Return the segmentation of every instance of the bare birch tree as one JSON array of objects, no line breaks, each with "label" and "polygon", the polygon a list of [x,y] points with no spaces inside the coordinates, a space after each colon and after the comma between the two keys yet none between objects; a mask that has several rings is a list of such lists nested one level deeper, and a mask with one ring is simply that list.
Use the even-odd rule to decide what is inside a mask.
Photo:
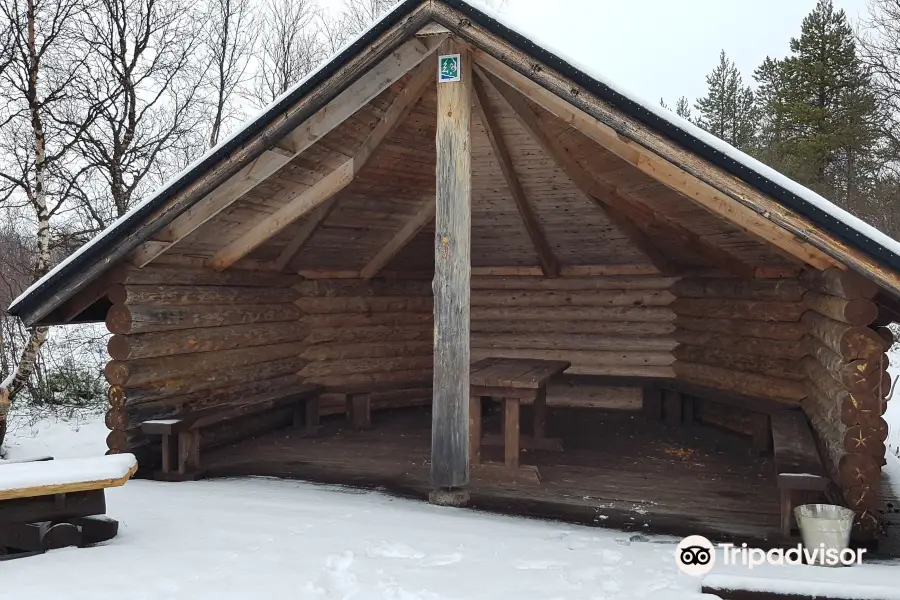
[{"label": "bare birch tree", "polygon": [[102,103],[103,109],[86,132],[80,145],[83,159],[95,175],[82,190],[86,215],[100,228],[127,212],[136,199],[168,179],[200,153],[206,145],[202,131],[202,70],[196,59],[202,31],[197,25],[200,16],[188,0],[97,0],[97,6],[81,18],[81,36],[89,51],[88,78],[82,85],[85,98]]},{"label": "bare birch tree", "polygon": [[265,106],[283,93],[317,66],[327,55],[321,28],[321,14],[317,5],[311,0],[267,0],[265,6],[259,56],[252,94],[259,106]]},{"label": "bare birch tree", "polygon": [[[89,0],[1,0],[0,16],[9,29],[4,32],[5,57],[0,79],[0,196],[6,209],[17,202],[30,209],[36,234],[33,265],[27,281],[33,281],[49,272],[52,256],[51,221],[64,206],[85,170],[73,158],[73,152],[96,113],[96,105],[82,103],[73,92],[76,82],[84,73],[86,55],[75,34],[73,23],[90,8]],[[5,418],[12,402],[27,385],[48,332],[46,326],[28,329],[27,338],[14,365],[9,365],[9,373],[0,385],[0,443],[5,433]]]},{"label": "bare birch tree", "polygon": [[239,119],[244,115],[235,104],[234,100],[240,87],[248,81],[248,67],[254,52],[254,44],[258,22],[250,0],[210,0],[206,16],[206,26],[202,43],[207,53],[210,66],[208,84],[211,89],[212,118],[208,143],[210,148],[218,144],[220,137],[230,120]]}]

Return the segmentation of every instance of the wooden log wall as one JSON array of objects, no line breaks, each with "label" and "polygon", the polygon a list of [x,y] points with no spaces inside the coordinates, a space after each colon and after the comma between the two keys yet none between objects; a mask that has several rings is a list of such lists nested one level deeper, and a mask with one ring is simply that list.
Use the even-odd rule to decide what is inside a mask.
[{"label": "wooden log wall", "polygon": [[[430,280],[307,280],[293,287],[299,296],[296,303],[302,314],[300,321],[302,327],[309,332],[300,356],[307,362],[299,372],[307,381],[327,385],[382,384],[398,382],[398,389],[372,395],[372,409],[431,403],[431,389],[403,389],[402,382],[431,381],[433,365],[433,304]],[[324,395],[320,404],[324,413],[344,411],[343,398],[333,395]]]},{"label": "wooden log wall", "polygon": [[[301,311],[294,303],[298,294],[292,287],[299,279],[289,275],[240,271],[220,272],[179,267],[155,266],[123,269],[107,293],[112,304],[105,323],[112,334],[107,346],[111,359],[104,369],[109,386],[106,422],[111,431],[107,440],[111,452],[136,451],[141,456],[155,456],[144,448],[152,442],[138,430],[144,420],[169,417],[187,410],[220,405],[286,389],[303,381],[297,373],[310,361],[302,356],[309,327],[300,320]],[[204,437],[203,445],[229,441],[290,420],[288,412],[245,419],[240,423],[212,430]]]},{"label": "wooden log wall", "polygon": [[747,396],[760,397],[796,406],[806,395],[799,363],[805,352],[803,343],[804,329],[800,321],[805,309],[802,302],[805,289],[797,279],[767,280],[711,279],[684,279],[673,285],[672,292],[677,298],[671,306],[676,315],[674,338],[679,344],[673,353],[677,360],[672,367],[678,378],[692,384]]},{"label": "wooden log wall", "polygon": [[806,311],[800,319],[806,334],[804,338],[805,357],[800,362],[807,394],[803,407],[812,424],[834,480],[839,485],[847,505],[857,512],[857,534],[864,537],[872,536],[878,528],[872,511],[876,508],[876,492],[885,460],[887,425],[883,418],[890,386],[887,351],[890,346],[873,325],[878,319],[878,307],[872,300],[878,292],[877,286],[850,272],[832,269],[824,272],[805,274],[802,281],[808,289],[802,298]]},{"label": "wooden log wall", "polygon": [[672,378],[674,374],[671,368],[675,314],[671,306],[675,298],[669,290],[675,280],[667,277],[598,277],[588,278],[566,277],[554,279],[520,276],[516,277],[473,277],[471,304],[471,349],[472,361],[487,357],[537,358],[569,361],[573,364],[566,374]]}]

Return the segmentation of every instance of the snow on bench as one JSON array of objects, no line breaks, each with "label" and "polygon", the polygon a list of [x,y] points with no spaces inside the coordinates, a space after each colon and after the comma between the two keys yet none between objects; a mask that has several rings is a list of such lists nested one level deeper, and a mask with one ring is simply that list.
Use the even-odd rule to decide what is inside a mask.
[{"label": "snow on bench", "polygon": [[758,565],[751,570],[741,565],[716,566],[711,573],[704,577],[701,584],[702,592],[715,595],[726,600],[733,598],[816,598],[866,600],[900,600],[900,589],[897,585],[897,571],[900,567],[897,563],[866,563],[864,555],[862,565],[834,568],[804,565]]},{"label": "snow on bench", "polygon": [[133,454],[116,454],[91,458],[71,459],[9,464],[0,464],[0,500],[30,497],[95,490],[123,485],[137,470],[137,462]]}]

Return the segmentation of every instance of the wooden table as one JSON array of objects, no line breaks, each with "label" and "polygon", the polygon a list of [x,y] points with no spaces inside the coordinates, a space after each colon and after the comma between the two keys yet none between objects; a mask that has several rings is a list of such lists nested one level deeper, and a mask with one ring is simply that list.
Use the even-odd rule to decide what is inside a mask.
[{"label": "wooden table", "polygon": [[[553,378],[561,374],[572,365],[568,362],[531,359],[487,358],[472,364],[470,372],[470,461],[474,470],[492,474],[504,479],[539,481],[539,474],[535,466],[522,467],[519,460],[520,448],[554,450],[562,450],[560,439],[546,438],[546,385]],[[482,435],[482,400],[488,398],[502,399],[504,405],[503,436]],[[504,465],[481,465],[481,445],[504,445]],[[522,400],[531,400],[533,404],[533,436],[520,435],[520,405]]]}]

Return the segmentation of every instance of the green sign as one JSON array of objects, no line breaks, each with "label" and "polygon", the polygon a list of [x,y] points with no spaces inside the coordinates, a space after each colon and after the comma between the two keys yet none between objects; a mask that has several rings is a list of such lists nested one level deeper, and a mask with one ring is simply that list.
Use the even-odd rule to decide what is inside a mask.
[{"label": "green sign", "polygon": [[461,78],[461,59],[459,54],[453,55],[443,55],[439,57],[439,83],[455,82],[459,82]]}]

